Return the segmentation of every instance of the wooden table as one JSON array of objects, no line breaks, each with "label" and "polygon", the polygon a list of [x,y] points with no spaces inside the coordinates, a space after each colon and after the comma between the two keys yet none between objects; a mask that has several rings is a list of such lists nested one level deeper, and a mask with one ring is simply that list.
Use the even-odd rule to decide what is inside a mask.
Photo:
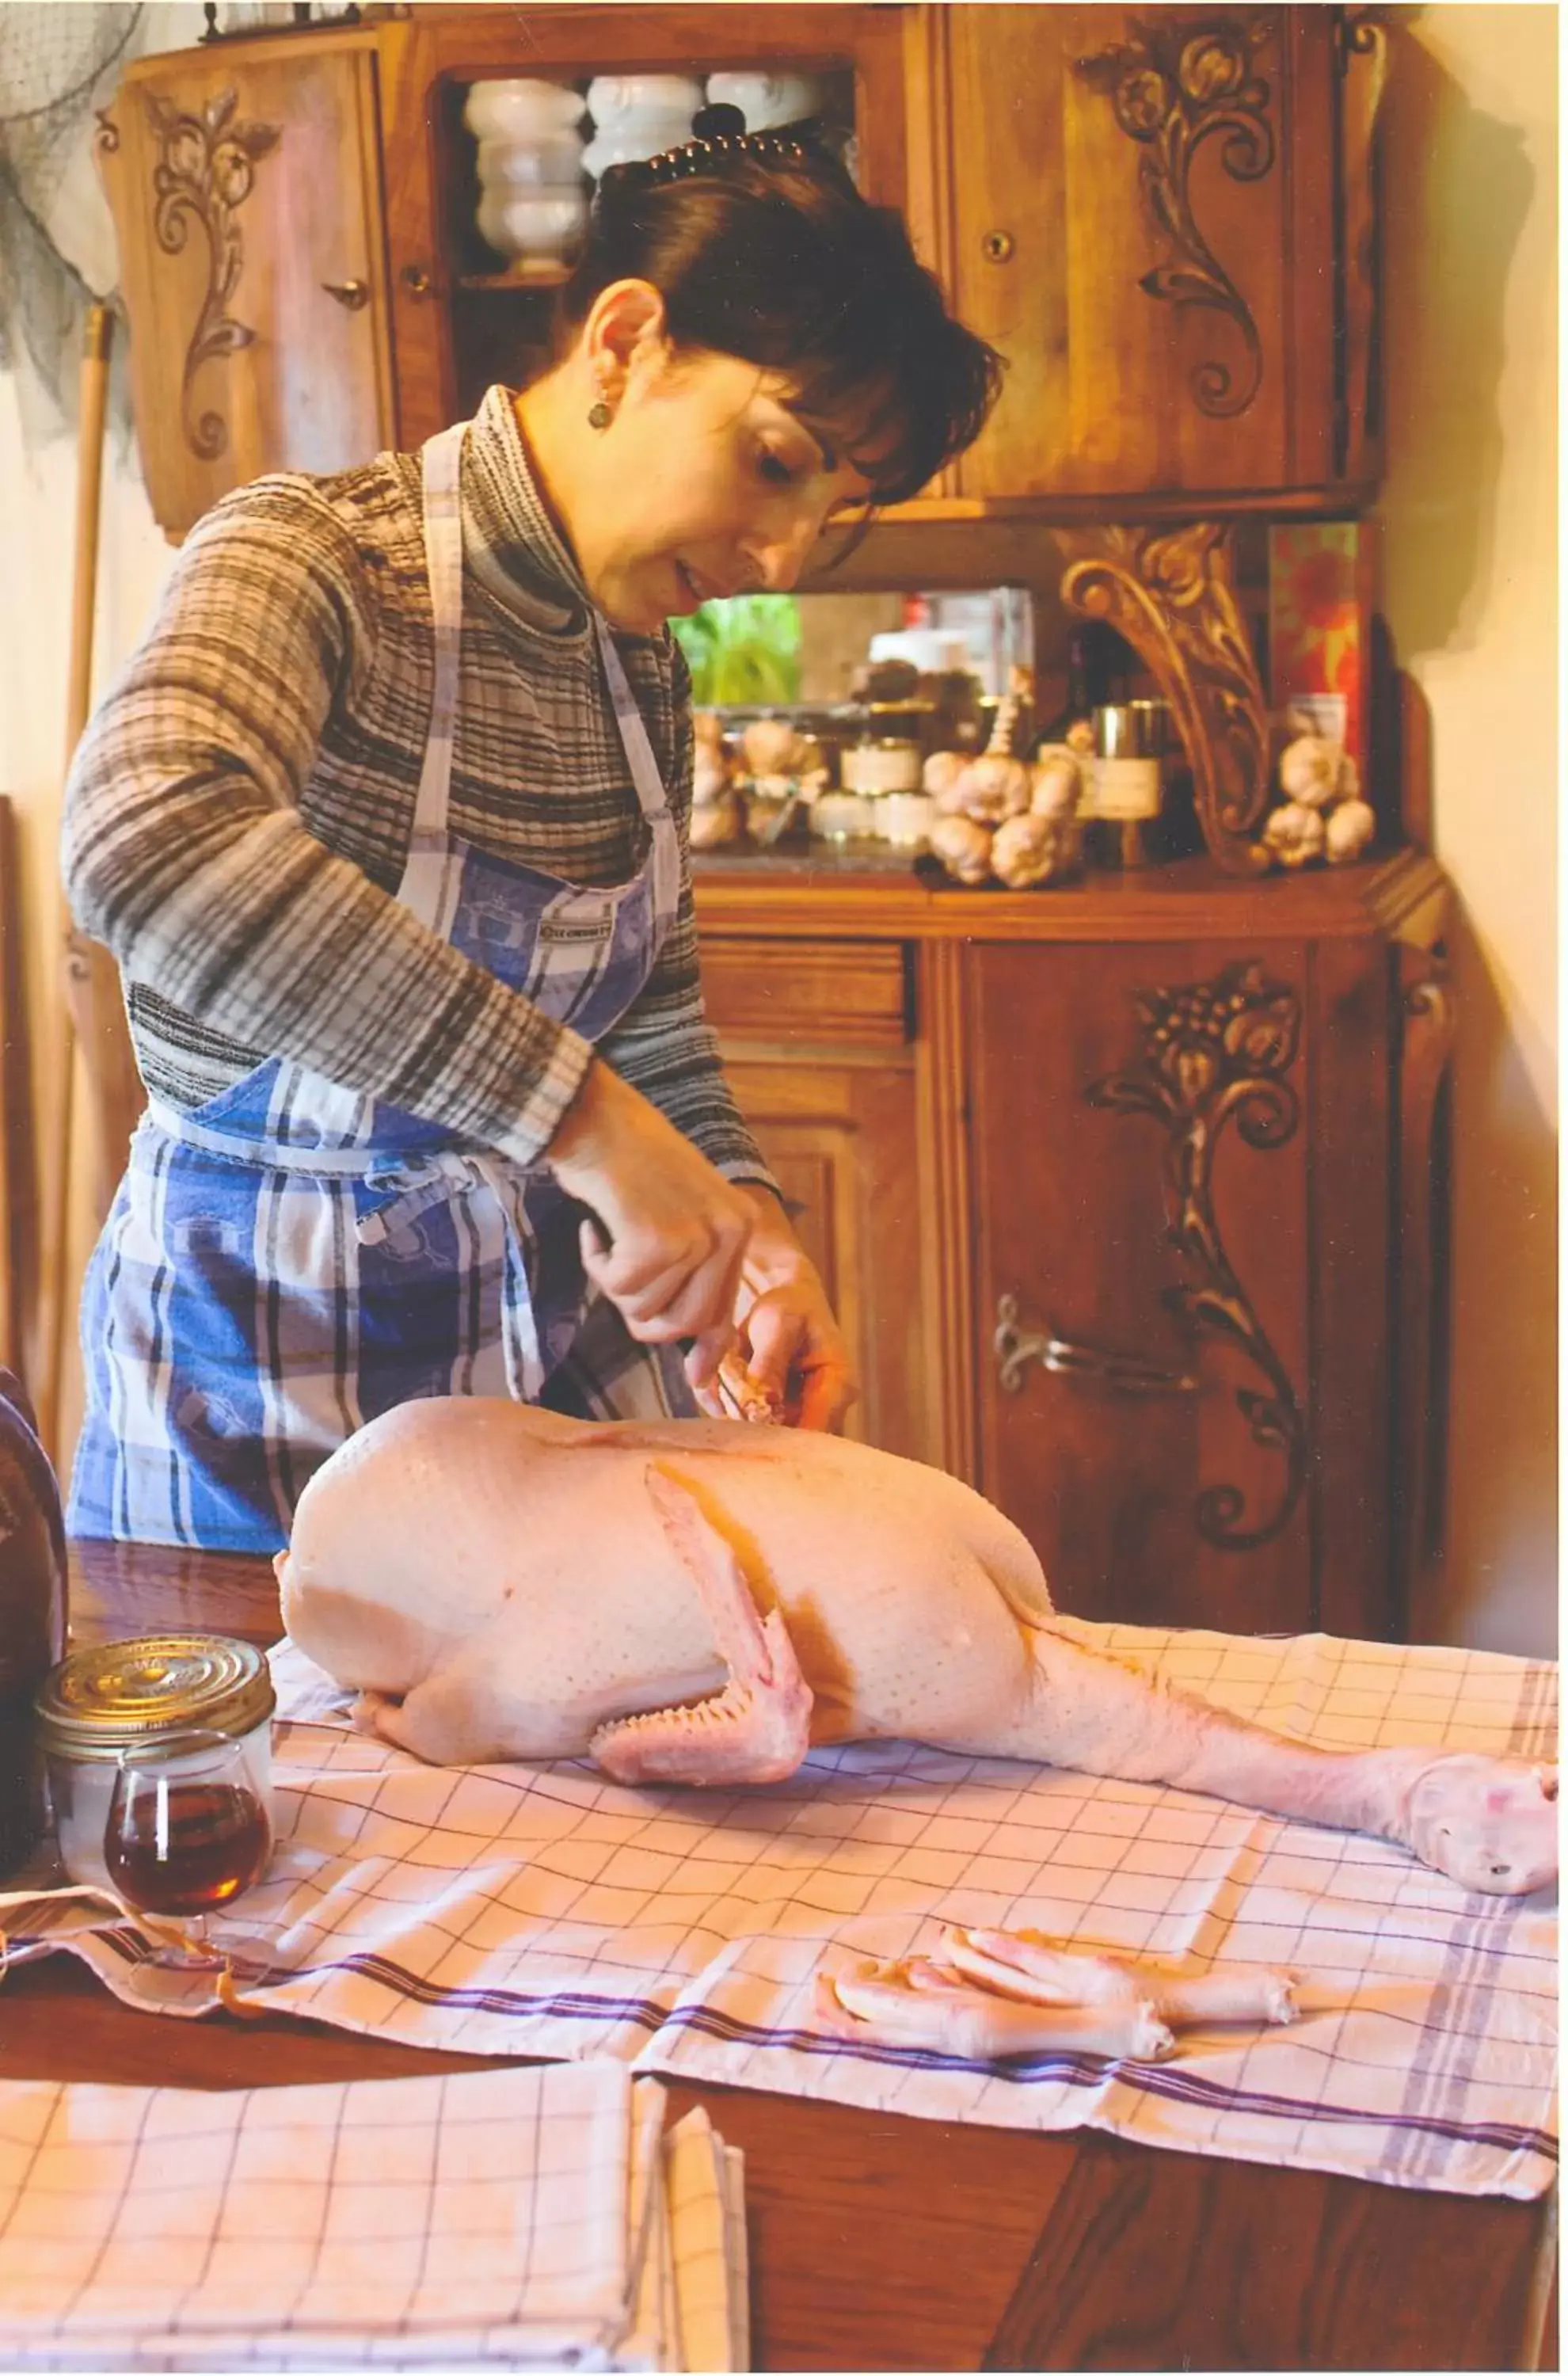
[{"label": "wooden table", "polygon": [[[1060,2137],[927,2122],[755,2093],[674,2084],[675,2109],[704,2100],[726,2139],[743,2148],[752,2255],[754,2362],[760,2369],[1501,2369],[1556,2365],[1550,2306],[1552,2225],[1549,2204],[1451,2197],[1136,2147],[1089,2132]],[[402,2048],[283,2016],[179,2022],[126,2009],[65,1954],[11,1973],[0,1997],[0,2074],[222,2087],[481,2067],[481,2059]],[[272,1574],[265,1562],[135,1547],[80,1546],[74,1575],[74,1641],[172,1627],[220,1630],[267,1644],[279,1631]]]}]

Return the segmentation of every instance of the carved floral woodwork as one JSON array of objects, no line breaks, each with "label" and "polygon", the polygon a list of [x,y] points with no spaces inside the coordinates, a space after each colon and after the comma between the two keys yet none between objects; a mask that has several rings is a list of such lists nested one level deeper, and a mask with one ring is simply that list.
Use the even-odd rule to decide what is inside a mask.
[{"label": "carved floral woodwork", "polygon": [[237,94],[233,87],[216,92],[195,112],[184,109],[150,87],[142,93],[160,153],[153,172],[154,233],[160,250],[172,256],[184,253],[194,230],[207,242],[208,283],[184,365],[181,410],[183,431],[193,452],[204,461],[214,461],[227,450],[230,431],[221,415],[210,410],[196,414],[194,381],[203,364],[249,346],[256,333],[228,312],[244,269],[244,249],[236,215],[254,187],[255,163],[278,145],[281,126],[236,119]]},{"label": "carved floral woodwork", "polygon": [[1245,1496],[1233,1483],[1206,1486],[1198,1494],[1194,1517],[1203,1539],[1225,1550],[1250,1550],[1277,1538],[1288,1522],[1304,1488],[1309,1445],[1305,1418],[1293,1384],[1226,1252],[1215,1209],[1214,1166],[1221,1137],[1231,1123],[1248,1146],[1266,1153],[1289,1144],[1300,1123],[1300,1101],[1288,1075],[1301,1042],[1301,1007],[1294,990],[1268,980],[1260,964],[1250,960],[1227,967],[1213,980],[1140,994],[1135,1002],[1144,1038],[1141,1063],[1093,1083],[1086,1096],[1094,1107],[1149,1115],[1163,1125],[1169,1240],[1189,1269],[1189,1278],[1166,1289],[1166,1304],[1194,1336],[1222,1339],[1241,1353],[1265,1380],[1265,1388],[1238,1387],[1235,1397],[1255,1443],[1282,1455],[1285,1476],[1274,1508],[1247,1524]]},{"label": "carved floral woodwork", "polygon": [[1271,36],[1267,18],[1250,16],[1233,19],[1215,18],[1194,30],[1182,23],[1134,18],[1130,40],[1074,62],[1077,75],[1110,96],[1116,123],[1137,147],[1139,188],[1157,225],[1175,249],[1175,259],[1142,274],[1138,286],[1157,300],[1212,308],[1237,325],[1245,350],[1245,367],[1238,374],[1217,356],[1202,362],[1190,375],[1194,400],[1206,416],[1232,419],[1252,405],[1263,379],[1263,348],[1255,322],[1236,284],[1212,251],[1196,220],[1190,185],[1194,160],[1203,145],[1218,138],[1220,161],[1229,177],[1243,184],[1265,179],[1276,160],[1276,137],[1267,114],[1270,86],[1253,72],[1254,56]]},{"label": "carved floral woodwork", "polygon": [[1208,848],[1221,867],[1238,875],[1261,873],[1270,861],[1254,836],[1270,798],[1267,702],[1230,582],[1228,533],[1217,523],[1195,522],[1172,529],[1110,524],[1057,532],[1067,564],[1059,589],[1064,607],[1111,624],[1147,662],[1170,705],[1193,772],[1196,811]]}]

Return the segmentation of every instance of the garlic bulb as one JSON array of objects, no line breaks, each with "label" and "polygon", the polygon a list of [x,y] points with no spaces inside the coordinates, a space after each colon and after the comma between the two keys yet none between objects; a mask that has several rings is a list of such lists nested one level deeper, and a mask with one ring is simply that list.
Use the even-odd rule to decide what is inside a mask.
[{"label": "garlic bulb", "polygon": [[1073,816],[1076,813],[1082,791],[1082,773],[1077,754],[1065,744],[1044,746],[1036,755],[1031,769],[1030,812],[1038,816],[1051,818]]},{"label": "garlic bulb", "polygon": [[1290,869],[1299,868],[1323,854],[1325,842],[1324,819],[1318,809],[1294,801],[1275,809],[1265,821],[1263,841],[1281,865]]},{"label": "garlic bulb", "polygon": [[1375,831],[1376,818],[1371,804],[1358,799],[1348,799],[1336,805],[1327,815],[1324,827],[1326,857],[1330,864],[1346,863],[1359,856],[1371,841]]},{"label": "garlic bulb", "polygon": [[796,774],[803,754],[800,746],[806,741],[788,719],[762,719],[748,724],[741,739],[746,770],[754,777]]},{"label": "garlic bulb", "polygon": [[992,836],[986,826],[965,815],[938,816],[930,828],[929,847],[953,878],[970,886],[983,884],[989,877]]},{"label": "garlic bulb", "polygon": [[922,789],[936,799],[940,806],[971,763],[969,755],[957,751],[942,750],[932,753],[925,760],[922,770]]},{"label": "garlic bulb", "polygon": [[994,823],[1004,817],[1024,813],[1028,808],[1031,790],[1029,770],[1023,762],[1007,754],[985,754],[970,762],[947,796],[958,813],[979,821]]},{"label": "garlic bulb", "polygon": [[[1354,762],[1348,759],[1340,745],[1322,736],[1304,733],[1287,745],[1278,763],[1279,786],[1287,800],[1315,810],[1356,789]],[[1342,781],[1346,767],[1349,767],[1349,783]]]},{"label": "garlic bulb", "polygon": [[739,838],[745,824],[742,803],[732,790],[725,790],[716,799],[692,809],[689,835],[691,849],[700,851],[719,848]]},{"label": "garlic bulb", "polygon": [[722,751],[716,752],[699,742],[695,751],[693,777],[693,801],[695,807],[710,806],[721,798],[729,783],[729,769]]},{"label": "garlic bulb", "polygon": [[991,844],[991,869],[1000,881],[1014,888],[1028,888],[1046,881],[1067,869],[1076,856],[1077,834],[1072,819],[1035,813],[1009,817],[997,828]]},{"label": "garlic bulb", "polygon": [[693,717],[694,744],[693,800],[695,806],[707,806],[719,798],[730,780],[731,770],[730,756],[724,742],[722,722],[712,711],[697,708]]}]

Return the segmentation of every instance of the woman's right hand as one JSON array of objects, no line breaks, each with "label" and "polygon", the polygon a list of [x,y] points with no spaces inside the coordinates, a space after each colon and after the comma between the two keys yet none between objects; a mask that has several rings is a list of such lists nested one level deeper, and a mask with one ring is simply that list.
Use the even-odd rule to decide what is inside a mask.
[{"label": "woman's right hand", "polygon": [[693,1338],[685,1367],[694,1389],[707,1385],[732,1340],[742,1264],[755,1215],[752,1205],[652,1103],[596,1057],[548,1147],[548,1158],[564,1188],[591,1210],[600,1226],[582,1225],[582,1258],[588,1277],[617,1308],[635,1339],[648,1344]]}]

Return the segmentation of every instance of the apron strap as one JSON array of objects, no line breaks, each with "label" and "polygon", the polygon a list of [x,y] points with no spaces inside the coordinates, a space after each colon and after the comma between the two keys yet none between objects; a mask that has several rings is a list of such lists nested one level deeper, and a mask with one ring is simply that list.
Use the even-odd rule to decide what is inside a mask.
[{"label": "apron strap", "polygon": [[413,836],[417,843],[446,833],[454,735],[458,699],[462,597],[462,541],[460,503],[460,463],[467,425],[460,421],[427,442],[422,450],[422,505],[434,639],[434,684],[431,717],[414,814]]},{"label": "apron strap", "polygon": [[675,914],[680,886],[679,846],[662,778],[643,720],[606,619],[595,612],[595,626],[601,660],[622,740],[642,811],[651,833],[653,912],[656,944],[661,942]]},{"label": "apron strap", "polygon": [[[454,739],[459,695],[463,558],[459,474],[468,423],[457,422],[425,443],[422,457],[422,505],[434,641],[434,683],[430,722],[414,814],[409,868],[399,895],[427,924],[437,929],[445,869],[435,846],[446,835]],[[662,941],[676,910],[680,887],[679,846],[665,789],[645,725],[606,620],[596,611],[594,624],[601,662],[623,745],[651,840],[653,913],[656,942]]]},{"label": "apron strap", "polygon": [[[449,939],[464,865],[446,827],[459,685],[463,553],[459,471],[468,425],[460,421],[427,442],[422,453],[422,505],[434,642],[434,685],[410,842],[398,897],[438,938]],[[271,1096],[266,1138],[207,1126],[153,1099],[150,1118],[168,1136],[206,1150],[307,1173],[354,1176],[362,1172],[367,1158],[361,1109],[370,1105],[290,1061],[280,1060],[279,1078]],[[641,809],[652,834],[647,894],[655,953],[677,910],[681,861],[673,822],[648,736],[606,622],[596,612],[595,624],[603,670]],[[273,1111],[287,1117],[289,1127],[273,1126]]]}]

